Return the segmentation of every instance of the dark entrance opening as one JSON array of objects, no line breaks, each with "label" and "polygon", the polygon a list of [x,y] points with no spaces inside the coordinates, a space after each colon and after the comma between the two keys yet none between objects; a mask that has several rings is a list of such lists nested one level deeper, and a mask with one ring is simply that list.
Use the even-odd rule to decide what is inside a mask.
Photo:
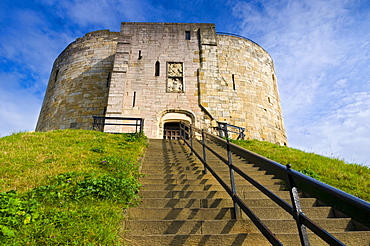
[{"label": "dark entrance opening", "polygon": [[169,122],[164,124],[163,139],[179,139],[180,137],[180,129],[179,122]]}]

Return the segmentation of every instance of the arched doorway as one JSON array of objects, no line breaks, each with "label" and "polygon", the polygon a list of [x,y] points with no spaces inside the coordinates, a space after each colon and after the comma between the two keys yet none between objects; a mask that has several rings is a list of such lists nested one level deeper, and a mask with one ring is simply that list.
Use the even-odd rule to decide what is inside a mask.
[{"label": "arched doorway", "polygon": [[190,124],[194,122],[194,115],[190,112],[183,110],[178,110],[172,109],[174,110],[167,110],[164,112],[162,114],[160,122],[160,125],[163,131],[163,139],[178,139],[180,136],[180,121],[184,121],[190,123]]},{"label": "arched doorway", "polygon": [[179,139],[180,137],[180,130],[179,123],[181,122],[166,122],[168,123],[164,123],[163,130],[163,139]]}]

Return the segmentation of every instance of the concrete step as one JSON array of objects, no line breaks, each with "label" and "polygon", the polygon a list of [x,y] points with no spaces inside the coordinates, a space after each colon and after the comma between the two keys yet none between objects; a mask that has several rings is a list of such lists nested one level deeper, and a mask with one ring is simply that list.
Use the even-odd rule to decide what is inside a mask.
[{"label": "concrete step", "polygon": [[146,164],[154,164],[158,166],[162,165],[165,166],[171,166],[186,165],[190,165],[194,164],[198,165],[202,165],[203,164],[199,161],[191,159],[185,157],[183,158],[150,158],[150,160],[146,161],[144,160]]},{"label": "concrete step", "polygon": [[[279,207],[250,207],[250,208],[260,219],[265,220],[265,219],[284,220],[290,219],[293,217],[287,212]],[[307,207],[303,209],[302,209],[305,215],[306,215],[312,219],[316,218],[320,219],[325,218],[335,218],[336,216],[335,212],[332,208],[328,207],[313,207],[307,208]],[[247,219],[247,217],[242,215],[242,218]]]},{"label": "concrete step", "polygon": [[156,178],[152,178],[149,176],[145,177],[142,177],[139,179],[141,183],[145,185],[146,184],[219,184],[218,181],[213,178],[207,179],[166,179]]},{"label": "concrete step", "polygon": [[[125,222],[126,235],[143,235],[166,234],[211,234],[213,233],[218,234],[241,233],[259,233],[258,229],[251,220],[130,220]],[[288,233],[297,233],[297,226],[295,221],[292,219],[290,220],[263,220],[263,222],[272,232],[281,234]],[[344,218],[338,219],[321,219],[316,221],[318,225],[332,232],[341,232],[350,231],[351,223],[350,219]]]},{"label": "concrete step", "polygon": [[[145,237],[139,236],[127,236],[125,239],[129,245],[133,246],[138,245],[138,246],[169,245],[182,245],[186,246],[201,245],[207,246],[222,245],[238,245],[242,246],[246,245],[261,246],[272,245],[264,237],[261,233],[239,233],[237,234],[179,234],[173,235],[169,234],[161,235],[145,235]],[[333,233],[334,236],[343,242],[346,246],[369,246],[369,240],[368,240],[370,233],[366,232],[348,232],[344,233]],[[297,233],[285,233],[283,234],[276,234],[276,237],[285,245],[292,246],[301,245]],[[316,246],[327,246],[327,244],[312,233],[309,233],[310,244]]]},{"label": "concrete step", "polygon": [[[147,208],[138,207],[128,209],[128,215],[130,219],[153,220],[210,220],[233,219],[233,208],[229,207],[219,208],[151,208],[148,210]],[[261,219],[289,220],[293,217],[289,214],[282,209],[277,207],[258,207],[256,208],[249,208]],[[305,208],[304,213],[311,218],[334,218],[335,215],[333,210],[329,207],[314,207],[310,208]],[[241,219],[250,219],[245,214],[241,214]]]},{"label": "concrete step", "polygon": [[125,237],[125,241],[132,246],[143,246],[166,245],[171,245],[175,246],[179,245],[184,246],[205,245],[203,246],[226,245],[244,245],[265,246],[271,244],[266,240],[262,234],[258,233],[241,233],[239,234],[188,234],[166,235],[159,235],[133,236],[129,236]]},{"label": "concrete step", "polygon": [[[148,175],[139,179],[143,186],[139,195],[144,197],[138,208],[131,208],[127,210],[128,219],[124,227],[125,233],[124,240],[129,245],[258,245],[271,245],[245,214],[241,213],[241,219],[234,221],[234,210],[232,201],[227,194],[211,174],[204,174],[202,164],[194,155],[190,155],[188,147],[176,140],[150,140],[149,146],[140,171]],[[237,191],[247,205],[272,231],[281,241],[285,245],[300,245],[296,224],[291,215],[286,212],[251,185],[236,174]],[[360,232],[351,230],[365,229],[348,218],[342,218],[343,216],[330,207],[323,206],[313,198],[301,198],[302,211],[319,225],[339,238],[347,245],[370,245],[370,231]],[[266,172],[234,155],[232,155],[234,165],[236,165],[263,185],[290,203],[289,192],[283,190],[280,180],[266,174]],[[229,171],[227,166],[207,151],[207,159],[209,164],[228,184],[229,180]],[[309,231],[310,245],[328,245]],[[221,147],[214,145],[225,158],[227,152]],[[194,145],[199,149],[199,145]]]},{"label": "concrete step", "polygon": [[[151,176],[145,176],[147,177],[142,177],[139,179],[142,184],[219,184],[217,180],[212,177],[201,179],[202,178],[196,179],[191,179],[193,178],[187,179],[179,179],[171,178],[173,179],[154,178]],[[281,185],[281,181],[277,179],[271,179],[269,180],[259,180],[258,182],[263,185]],[[230,179],[225,179],[226,182]],[[240,184],[240,181],[237,183]],[[248,181],[243,181],[246,182]]]},{"label": "concrete step", "polygon": [[[167,161],[161,162],[157,162],[151,161],[151,163],[147,163],[143,166],[143,170],[158,170],[158,169],[162,170],[173,169],[173,170],[177,169],[192,168],[192,167],[203,168],[203,164],[199,163],[191,163],[187,162],[181,163],[172,163]],[[263,170],[250,164],[245,164],[243,163],[236,166],[242,169],[248,169],[258,171],[258,170],[262,172]],[[212,168],[216,170],[223,170],[223,169],[227,170],[228,166],[224,164],[219,164],[221,165],[211,165]]]},{"label": "concrete step", "polygon": [[[190,191],[182,190],[178,191],[174,190],[141,190],[138,195],[144,198],[230,198],[226,191],[219,191],[215,190],[207,191]],[[266,198],[268,197],[259,191],[238,191],[239,196],[244,199],[255,199]],[[290,200],[290,196],[288,191],[276,191],[273,193],[284,199],[288,201]]]},{"label": "concrete step", "polygon": [[[233,203],[231,199],[216,198],[216,199],[183,198],[177,198],[146,198],[142,200],[142,204],[141,202],[140,207],[147,208],[190,208],[211,208],[232,207]],[[277,206],[272,200],[268,199],[246,199],[244,201],[247,206],[252,207],[275,207]],[[316,205],[316,199],[312,198],[303,198],[300,200],[302,208],[308,208],[312,207]]]},{"label": "concrete step", "polygon": [[146,165],[142,167],[142,171],[148,171],[149,173],[155,171],[165,171],[169,170],[173,171],[180,170],[203,170],[203,166],[197,164],[191,165],[184,165],[178,164],[180,165],[149,165],[151,166]]},{"label": "concrete step", "polygon": [[[207,179],[214,178],[211,174],[204,174],[199,170],[194,173],[190,173],[170,174],[149,174],[148,173],[146,177],[143,178],[149,177],[149,178],[170,179],[203,179],[203,178]],[[274,179],[274,175],[248,175],[252,178],[257,181],[266,180],[270,180]],[[229,173],[225,172],[223,172],[218,175],[225,180],[229,180]],[[241,181],[246,180],[239,175],[235,175],[235,180]],[[279,180],[274,180],[277,181],[281,181]]]},{"label": "concrete step", "polygon": [[125,222],[125,228],[127,235],[144,235],[167,234],[212,234],[245,233],[249,233],[253,232],[258,233],[258,230],[250,220],[130,220]]},{"label": "concrete step", "polygon": [[[315,223],[326,230],[332,232],[340,232],[351,231],[354,229],[350,218],[330,218],[328,219],[314,219]],[[297,227],[296,222],[292,219],[281,219],[277,220],[269,219],[262,219],[263,223],[275,233],[289,233],[287,232],[296,233],[297,231]]]},{"label": "concrete step", "polygon": [[224,199],[220,198],[212,199],[187,198],[181,198],[183,199],[175,198],[144,198],[146,199],[142,199],[142,204],[141,202],[140,207],[145,208],[211,208],[232,207],[233,203],[231,199]]},{"label": "concrete step", "polygon": [[214,220],[233,219],[233,208],[198,208],[194,209],[184,208],[149,208],[149,212],[147,208],[136,207],[138,208],[132,208],[128,209],[128,216],[130,220],[138,220],[136,219],[143,220]]},{"label": "concrete step", "polygon": [[[204,172],[204,168],[202,167],[193,167],[195,166],[189,167],[178,167],[174,168],[168,167],[161,167],[163,166],[151,169],[144,169],[146,168],[141,169],[141,173],[146,173],[150,175],[157,174],[171,174],[175,175],[184,174],[203,174]],[[250,176],[262,175],[266,174],[266,172],[255,169],[244,170],[242,169],[243,172]],[[218,175],[223,176],[228,176],[230,172],[229,170],[222,168],[224,169],[214,169],[214,171],[216,171]],[[265,175],[267,176],[271,176],[268,178],[273,178],[273,176],[271,175]],[[235,173],[235,177],[239,174]]]},{"label": "concrete step", "polygon": [[[209,190],[216,191],[224,191],[224,189],[221,185],[217,184],[211,185],[213,184],[201,184],[197,185],[181,184],[145,184],[142,186],[142,190],[175,190],[180,191],[180,190],[201,191],[205,191]],[[243,185],[238,185],[237,187],[237,191],[258,191],[258,189],[252,185],[250,184],[247,184]],[[283,187],[279,185],[267,185],[266,188],[272,191],[284,191]]]},{"label": "concrete step", "polygon": [[[347,232],[335,232],[331,233],[334,237],[340,240],[344,245],[351,246],[369,246],[370,244],[370,231],[363,232],[357,231],[351,231]],[[277,233],[276,236],[284,245],[301,245],[300,243],[298,234],[294,233],[289,234],[285,233]],[[310,245],[319,246],[326,246],[329,245],[313,233],[311,231],[308,235]]]}]

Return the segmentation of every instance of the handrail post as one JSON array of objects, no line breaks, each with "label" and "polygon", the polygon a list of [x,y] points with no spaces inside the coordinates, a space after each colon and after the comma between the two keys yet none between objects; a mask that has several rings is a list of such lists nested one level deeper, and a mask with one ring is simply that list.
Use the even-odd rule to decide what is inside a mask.
[{"label": "handrail post", "polygon": [[181,140],[182,138],[182,121],[180,121],[179,124],[179,134]]},{"label": "handrail post", "polygon": [[93,130],[95,130],[96,124],[96,120],[97,120],[95,116],[93,116],[93,121],[94,119],[93,125],[92,129],[93,127]]},{"label": "handrail post", "polygon": [[189,131],[190,129],[189,135],[191,136],[189,136],[191,151],[190,155],[193,155],[193,129],[192,124],[190,124],[190,128]]},{"label": "handrail post", "polygon": [[223,133],[222,128],[222,123],[221,122],[217,122],[218,124],[219,137],[222,137]]},{"label": "handrail post", "polygon": [[291,175],[290,176],[291,166],[292,165],[288,164],[286,166],[287,170],[289,190],[293,209],[294,217],[294,218],[296,222],[299,234],[301,243],[301,245],[305,246],[309,246],[310,245],[305,225],[301,222],[300,215],[302,212],[298,193],[297,188],[296,188]]},{"label": "handrail post", "polygon": [[183,121],[180,122],[180,126],[181,124],[180,131],[181,129],[180,136],[182,131],[182,136],[181,136],[183,140],[183,145],[186,145],[186,133],[187,135],[186,130],[186,126]]},{"label": "handrail post", "polygon": [[[227,138],[227,148],[228,162],[230,178],[232,192],[233,194],[233,198],[236,194],[236,187],[234,175],[234,170],[232,167],[232,153],[230,149],[229,140],[229,138]],[[235,219],[238,219],[239,217],[239,208],[237,204],[233,199],[234,208],[234,211]]]},{"label": "handrail post", "polygon": [[144,118],[141,118],[140,123],[140,134],[142,135],[143,134],[144,124]]},{"label": "handrail post", "polygon": [[[203,162],[206,163],[207,161],[206,151],[205,140],[205,135],[204,133],[205,129],[202,129],[202,140],[203,156]],[[207,169],[205,165],[204,164],[204,168],[203,173],[206,174],[207,174]]]}]

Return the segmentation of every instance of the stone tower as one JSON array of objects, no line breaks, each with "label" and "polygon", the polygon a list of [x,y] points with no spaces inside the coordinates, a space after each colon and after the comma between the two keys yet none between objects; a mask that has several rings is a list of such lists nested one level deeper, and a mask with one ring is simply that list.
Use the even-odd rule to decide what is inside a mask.
[{"label": "stone tower", "polygon": [[[269,54],[261,47],[252,41],[236,35],[217,34],[214,24],[190,23],[122,23],[120,33],[107,30],[92,32],[70,44],[59,56],[54,63],[48,86],[36,129],[38,131],[72,128],[83,129],[91,129],[92,116],[121,117],[139,117],[145,119],[144,133],[150,138],[162,138],[166,128],[182,120],[192,123],[201,128],[212,129],[217,121],[243,127],[248,138],[283,144],[287,143],[273,62]],[[118,126],[106,126],[104,131],[122,131]]]}]

